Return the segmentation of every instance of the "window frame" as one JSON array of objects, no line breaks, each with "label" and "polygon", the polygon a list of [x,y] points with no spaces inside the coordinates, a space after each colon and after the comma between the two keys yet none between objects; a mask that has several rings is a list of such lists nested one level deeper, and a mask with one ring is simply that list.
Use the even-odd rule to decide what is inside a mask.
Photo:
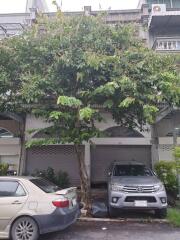
[{"label": "window frame", "polygon": [[23,190],[25,194],[25,195],[20,196],[16,195],[8,196],[0,196],[0,198],[7,198],[11,197],[9,198],[16,197],[17,198],[22,197],[26,197],[28,194],[25,188],[21,183],[20,181],[16,180],[11,180],[7,179],[9,180],[2,179],[4,180],[0,180],[0,184],[2,182],[6,182],[17,183],[17,186],[15,192],[12,194],[15,194],[19,186],[21,186],[21,187]]}]

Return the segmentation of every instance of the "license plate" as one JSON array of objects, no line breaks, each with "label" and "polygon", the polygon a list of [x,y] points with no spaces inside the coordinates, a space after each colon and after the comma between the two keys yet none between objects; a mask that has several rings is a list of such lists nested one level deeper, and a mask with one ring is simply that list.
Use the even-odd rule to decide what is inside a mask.
[{"label": "license plate", "polygon": [[72,199],[72,206],[75,206],[77,203],[76,199]]},{"label": "license plate", "polygon": [[147,201],[135,201],[134,203],[136,207],[147,207]]}]

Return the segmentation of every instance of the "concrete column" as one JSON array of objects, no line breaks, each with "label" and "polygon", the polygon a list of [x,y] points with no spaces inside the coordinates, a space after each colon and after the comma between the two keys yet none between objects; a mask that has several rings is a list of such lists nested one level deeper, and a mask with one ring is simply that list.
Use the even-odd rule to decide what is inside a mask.
[{"label": "concrete column", "polygon": [[90,16],[91,14],[91,6],[84,6],[84,12],[85,16]]},{"label": "concrete column", "polygon": [[85,161],[86,168],[89,178],[89,186],[91,183],[91,156],[90,147],[90,143],[85,143],[85,155],[84,153]]},{"label": "concrete column", "polygon": [[151,135],[152,141],[151,139],[152,144],[151,151],[151,161],[152,167],[153,167],[155,163],[159,161],[159,157],[158,146],[158,136],[156,124],[153,124],[151,127]]}]

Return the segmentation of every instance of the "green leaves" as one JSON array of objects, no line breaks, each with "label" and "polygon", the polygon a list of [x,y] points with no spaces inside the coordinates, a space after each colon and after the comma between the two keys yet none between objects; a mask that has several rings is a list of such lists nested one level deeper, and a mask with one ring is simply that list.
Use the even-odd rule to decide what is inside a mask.
[{"label": "green leaves", "polygon": [[175,57],[155,53],[149,49],[147,49],[141,41],[135,37],[136,27],[128,25],[111,26],[106,24],[100,16],[96,17],[77,16],[73,17],[69,16],[65,16],[60,12],[53,18],[43,17],[38,18],[37,23],[30,28],[21,36],[4,40],[0,42],[0,110],[5,111],[11,109],[20,112],[26,112],[34,114],[37,117],[42,117],[56,127],[61,134],[61,141],[66,142],[72,142],[81,144],[83,140],[88,140],[93,136],[97,136],[98,131],[95,126],[94,122],[102,120],[102,116],[101,111],[97,112],[97,107],[104,108],[104,110],[111,114],[115,122],[127,127],[142,127],[146,122],[153,123],[159,110],[157,106],[162,102],[171,105],[180,105],[180,77],[175,64]]},{"label": "green leaves", "polygon": [[149,124],[153,124],[155,120],[156,115],[159,110],[156,106],[146,105],[144,105],[143,108],[143,113],[145,118]]},{"label": "green leaves", "polygon": [[58,105],[69,107],[78,108],[82,105],[82,102],[78,99],[74,97],[60,96],[59,95],[57,102]]},{"label": "green leaves", "polygon": [[50,119],[52,120],[56,120],[54,121],[58,120],[62,120],[69,121],[72,117],[70,113],[66,112],[56,111],[52,111],[50,114]]},{"label": "green leaves", "polygon": [[109,99],[105,101],[103,105],[106,109],[107,108],[111,109],[113,105],[113,101]]},{"label": "green leaves", "polygon": [[129,97],[128,97],[122,101],[119,105],[120,108],[127,108],[132,104],[135,102],[135,98]]},{"label": "green leaves", "polygon": [[[40,146],[44,145],[45,146],[54,144],[58,144],[58,140],[54,138],[51,138],[47,139],[40,139],[34,140],[36,139],[31,140],[26,143],[26,148],[28,148],[26,149],[31,148],[35,146]],[[60,144],[60,141],[59,142]]]},{"label": "green leaves", "polygon": [[114,94],[116,89],[118,89],[119,86],[118,83],[114,82],[116,81],[112,81],[105,84],[106,85],[101,85],[101,86],[96,88],[94,92],[94,96],[99,95],[105,95],[106,97],[111,96]]},{"label": "green leaves", "polygon": [[97,111],[89,107],[86,107],[81,109],[80,110],[79,112],[80,120],[89,120],[93,118],[93,116]]}]

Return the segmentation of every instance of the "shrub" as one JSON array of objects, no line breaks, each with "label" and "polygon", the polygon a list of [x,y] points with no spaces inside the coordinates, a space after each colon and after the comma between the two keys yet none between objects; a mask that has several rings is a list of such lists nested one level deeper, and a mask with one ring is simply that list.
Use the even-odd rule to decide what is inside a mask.
[{"label": "shrub", "polygon": [[176,162],[174,161],[161,161],[155,164],[155,169],[158,176],[164,184],[166,188],[167,193],[171,195],[172,196],[176,197],[178,190],[177,172],[176,171]]},{"label": "shrub", "polygon": [[0,176],[4,176],[8,174],[7,173],[9,166],[7,163],[0,163]]},{"label": "shrub", "polygon": [[69,177],[67,173],[63,171],[59,170],[56,174],[53,168],[49,167],[48,166],[47,170],[39,171],[41,170],[36,170],[35,174],[32,175],[35,176],[39,176],[43,177],[47,179],[53,183],[57,185],[61,188],[64,188],[69,187],[70,183]]}]

